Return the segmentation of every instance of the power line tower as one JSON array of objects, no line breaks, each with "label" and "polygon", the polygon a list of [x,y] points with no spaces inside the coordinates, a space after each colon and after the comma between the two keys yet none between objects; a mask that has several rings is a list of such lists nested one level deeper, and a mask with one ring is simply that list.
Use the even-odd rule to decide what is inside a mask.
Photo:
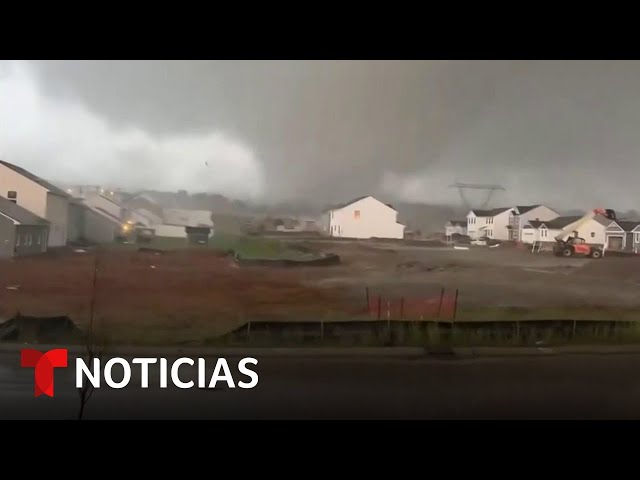
[{"label": "power line tower", "polygon": [[[474,208],[483,209],[488,207],[492,198],[496,191],[505,191],[506,189],[500,185],[490,184],[479,184],[456,182],[448,187],[453,188],[457,188],[464,206],[466,209],[470,210]],[[467,190],[482,190],[487,192],[485,199],[480,205],[473,205],[468,199],[466,193]]]}]

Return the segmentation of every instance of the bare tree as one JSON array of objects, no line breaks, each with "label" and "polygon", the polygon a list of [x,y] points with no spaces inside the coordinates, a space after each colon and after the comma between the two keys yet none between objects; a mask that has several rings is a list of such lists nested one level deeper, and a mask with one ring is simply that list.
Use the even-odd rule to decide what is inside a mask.
[{"label": "bare tree", "polygon": [[[85,338],[85,345],[88,361],[88,365],[92,365],[95,358],[101,359],[103,352],[101,347],[97,341],[94,326],[95,308],[97,293],[97,283],[99,268],[99,247],[96,247],[94,259],[93,277],[90,294],[90,299],[89,322],[87,332]],[[83,386],[78,389],[80,400],[80,405],[77,420],[82,420],[86,406],[93,394],[95,389],[92,383],[87,381]]]}]

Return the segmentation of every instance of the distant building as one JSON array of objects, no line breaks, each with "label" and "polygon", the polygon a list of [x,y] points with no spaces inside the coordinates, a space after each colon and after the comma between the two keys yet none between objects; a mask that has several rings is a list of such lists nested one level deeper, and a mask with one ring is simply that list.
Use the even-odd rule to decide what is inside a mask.
[{"label": "distant building", "polygon": [[85,242],[97,244],[111,243],[119,236],[123,226],[122,221],[105,210],[93,208],[85,203],[80,199],[74,199],[70,202],[69,209],[69,233],[68,240],[71,242]]},{"label": "distant building", "polygon": [[49,229],[49,224],[45,219],[41,218],[6,198],[0,197],[0,257],[8,257],[46,252]]},{"label": "distant building", "polygon": [[45,219],[49,222],[48,247],[66,246],[67,240],[69,209],[69,201],[70,197],[67,192],[42,179],[18,166],[0,160],[0,195],[5,198],[31,212],[38,217]]},{"label": "distant building", "polygon": [[454,235],[467,235],[467,220],[449,220],[445,225],[445,234],[447,238],[451,238]]},{"label": "distant building", "polygon": [[324,213],[322,219],[322,228],[324,233],[330,236],[339,237],[364,239],[371,238],[388,238],[399,239],[404,238],[405,225],[401,224],[397,221],[398,212],[393,207],[378,200],[371,196],[365,196],[335,207]]}]

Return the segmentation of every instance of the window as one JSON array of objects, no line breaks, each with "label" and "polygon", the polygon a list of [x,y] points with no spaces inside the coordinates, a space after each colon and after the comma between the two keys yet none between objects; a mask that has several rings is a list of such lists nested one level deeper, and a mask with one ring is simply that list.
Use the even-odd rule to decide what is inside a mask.
[{"label": "window", "polygon": [[16,247],[19,247],[21,242],[21,236],[22,235],[18,234],[16,236]]},{"label": "window", "polygon": [[14,203],[17,203],[17,192],[15,191],[8,191],[7,194],[7,198]]},{"label": "window", "polygon": [[541,228],[540,231],[540,237],[543,238],[547,238],[547,236],[548,232],[546,228]]},{"label": "window", "polygon": [[594,238],[595,236],[595,232],[591,232],[591,238]]},{"label": "window", "polygon": [[360,212],[359,210],[355,210],[354,213],[354,219],[360,219]]},{"label": "window", "polygon": [[39,245],[41,244],[41,236],[39,233],[36,237],[36,244]]},{"label": "window", "polygon": [[634,234],[635,239],[635,243],[640,243],[640,232]]},{"label": "window", "polygon": [[32,245],[32,235],[30,234],[26,234],[25,245],[28,246]]}]

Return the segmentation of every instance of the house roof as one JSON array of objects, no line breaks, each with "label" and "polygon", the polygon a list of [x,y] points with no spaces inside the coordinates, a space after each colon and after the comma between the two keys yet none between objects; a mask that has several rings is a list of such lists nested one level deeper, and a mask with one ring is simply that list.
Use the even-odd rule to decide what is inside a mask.
[{"label": "house roof", "polygon": [[582,216],[562,216],[552,220],[546,221],[540,221],[532,220],[528,222],[532,227],[537,228],[544,224],[546,228],[551,229],[561,229],[582,218]]},{"label": "house roof", "polygon": [[28,210],[3,197],[0,197],[0,212],[6,216],[23,225],[49,225],[48,221],[34,214]]},{"label": "house roof", "polygon": [[46,181],[26,170],[22,168],[2,160],[0,160],[0,164],[1,164],[30,180],[40,185],[54,194],[66,197],[71,197],[68,193],[52,184]]},{"label": "house roof", "polygon": [[[357,202],[367,198],[371,197],[375,199],[376,198],[370,195],[366,195],[364,196],[358,197],[350,201],[330,207],[325,210],[325,212],[328,211],[336,210],[344,208]],[[384,204],[393,210],[398,211],[391,204]]]},{"label": "house roof", "polygon": [[633,231],[636,227],[640,226],[640,221],[634,221],[618,220],[613,222],[612,222],[608,225],[614,224],[614,223],[620,227],[624,232],[629,232]]},{"label": "house roof", "polygon": [[471,211],[475,216],[480,217],[492,217],[499,214],[511,209],[513,207],[502,207],[498,208],[490,209],[486,210],[476,209],[471,210]]},{"label": "house roof", "polygon": [[527,206],[516,206],[517,211],[519,215],[521,215],[530,211],[542,205],[529,205]]},{"label": "house roof", "polygon": [[449,220],[449,223],[453,226],[465,226],[467,225],[467,221],[465,220]]}]

